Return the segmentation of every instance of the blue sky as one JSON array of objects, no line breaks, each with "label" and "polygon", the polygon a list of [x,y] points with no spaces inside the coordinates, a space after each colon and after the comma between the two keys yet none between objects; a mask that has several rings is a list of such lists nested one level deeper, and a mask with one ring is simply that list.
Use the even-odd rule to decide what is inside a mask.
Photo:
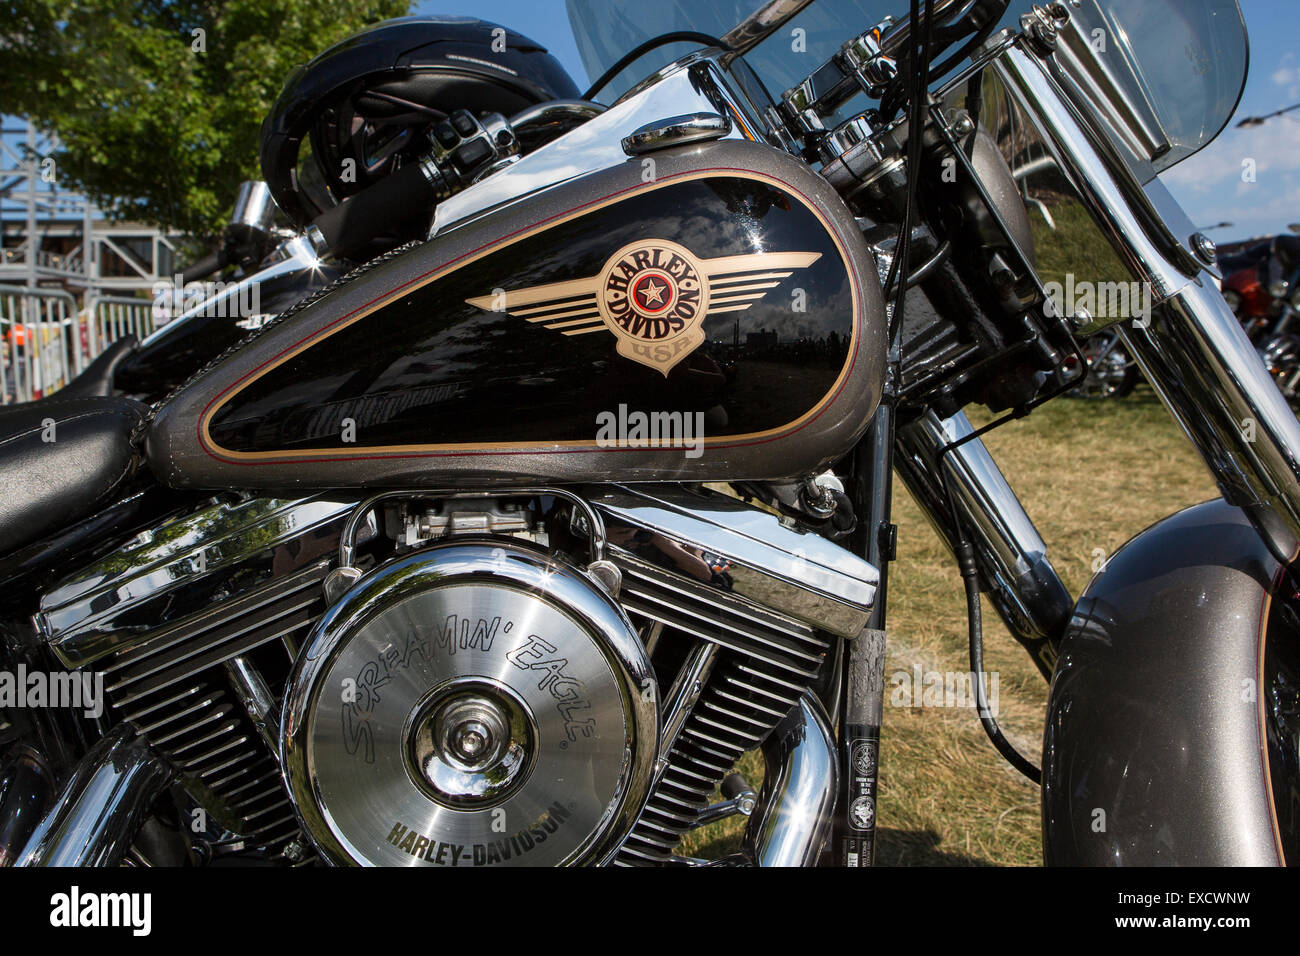
[{"label": "blue sky", "polygon": [[[1166,182],[1197,225],[1208,226],[1227,221],[1235,226],[1211,233],[1219,241],[1284,231],[1289,223],[1300,222],[1300,109],[1293,114],[1275,119],[1256,129],[1238,130],[1231,126],[1212,145],[1163,176]],[[1260,115],[1300,102],[1300,4],[1295,0],[1239,0],[1251,38],[1251,71],[1237,116]],[[418,13],[466,14],[503,24],[547,46],[582,86],[586,80],[562,0],[424,0],[415,6]],[[1257,181],[1242,182],[1242,162],[1253,158]],[[906,0],[897,0],[897,13],[906,10]],[[891,6],[882,3],[882,12],[890,12]]]},{"label": "blue sky", "polygon": [[[1234,123],[1241,117],[1266,114],[1300,102],[1300,4],[1295,0],[1239,0],[1251,39],[1251,65],[1246,87],[1237,115],[1226,131],[1205,150],[1166,173],[1163,178],[1195,222],[1203,226],[1225,221],[1235,223],[1235,228],[1216,230],[1212,235],[1218,240],[1283,232],[1291,222],[1300,222],[1300,110],[1253,129],[1237,130]],[[1256,182],[1243,182],[1243,160],[1254,159]]]}]

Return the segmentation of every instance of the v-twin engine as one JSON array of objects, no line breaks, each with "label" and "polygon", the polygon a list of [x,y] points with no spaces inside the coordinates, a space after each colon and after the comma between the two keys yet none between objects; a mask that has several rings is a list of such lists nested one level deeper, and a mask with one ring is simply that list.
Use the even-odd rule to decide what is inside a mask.
[{"label": "v-twin engine", "polygon": [[[220,858],[372,865],[657,864],[677,861],[681,836],[720,815],[710,799],[744,752],[763,746],[767,778],[733,863],[813,863],[823,843],[836,784],[833,745],[821,703],[810,692],[838,638],[857,635],[874,599],[876,571],[849,552],[724,494],[678,487],[604,488],[388,493],[365,502],[326,499],[221,501],[134,540],[44,594],[37,622],[51,651],[66,667],[103,676],[110,706],[98,730],[167,771],[139,776],[159,789],[175,776],[206,827],[172,826],[191,862]],[[99,768],[82,766],[29,847],[28,858],[77,858],[60,840],[71,816],[96,811],[88,783]],[[137,799],[130,815],[98,808],[105,839],[128,862],[157,863],[159,836],[142,839]],[[84,761],[105,760],[106,741]]]}]

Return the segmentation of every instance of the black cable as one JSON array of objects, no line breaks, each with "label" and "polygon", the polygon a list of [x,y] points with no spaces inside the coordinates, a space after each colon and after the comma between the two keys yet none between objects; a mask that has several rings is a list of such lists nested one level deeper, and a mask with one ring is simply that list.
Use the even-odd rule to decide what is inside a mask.
[{"label": "black cable", "polygon": [[[951,243],[950,239],[944,239],[930,259],[915,269],[909,268],[908,279],[906,285],[907,289],[914,288],[926,279],[948,258],[951,251]],[[886,291],[885,299],[892,298],[897,290],[890,286]]]},{"label": "black cable", "polygon": [[963,581],[967,603],[970,671],[979,720],[987,736],[1000,755],[1026,778],[1041,786],[1042,771],[1025,757],[1007,740],[994,716],[989,710],[983,665],[982,618],[978,568],[974,548],[966,537],[945,467],[944,456],[956,445],[948,445],[937,456],[939,475],[949,507],[953,529],[953,549]]},{"label": "black cable", "polygon": [[[907,184],[903,221],[884,289],[895,289],[894,304],[890,319],[890,362],[898,372],[901,361],[902,320],[906,295],[909,287],[909,262],[912,224],[916,207],[926,102],[929,94],[925,79],[931,41],[933,0],[925,0],[925,30],[916,30],[913,36],[919,44],[912,52],[909,58],[914,67],[908,75],[909,97],[909,119],[906,168]],[[921,0],[911,0],[911,23],[920,23]]]},{"label": "black cable", "polygon": [[[950,72],[984,43],[991,36],[1010,4],[1010,0],[985,0],[974,5],[970,11],[956,21],[940,28],[938,40],[938,49],[943,49],[968,34],[974,34],[960,49],[929,71],[926,84],[935,82]],[[881,114],[886,117],[892,117],[899,107],[899,87],[896,82],[881,98]],[[911,74],[910,64],[900,57],[899,64],[900,76]]]},{"label": "black cable", "polygon": [[730,49],[722,40],[704,33],[692,31],[676,31],[660,35],[644,42],[622,57],[595,81],[592,85],[580,98],[584,100],[591,100],[597,92],[640,57],[657,48],[675,42],[694,42],[706,46],[715,46],[724,49]]}]

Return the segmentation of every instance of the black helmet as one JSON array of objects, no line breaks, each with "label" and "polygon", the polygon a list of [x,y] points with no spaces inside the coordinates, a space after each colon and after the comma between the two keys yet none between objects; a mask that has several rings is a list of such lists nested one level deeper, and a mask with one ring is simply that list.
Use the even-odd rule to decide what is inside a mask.
[{"label": "black helmet", "polygon": [[[456,110],[510,114],[549,100],[575,97],[579,94],[571,78],[544,47],[513,31],[475,18],[430,16],[393,19],[374,25],[338,43],[290,75],[284,89],[262,127],[260,157],[263,176],[280,208],[301,226],[335,204],[392,173],[428,148],[421,133],[433,122]],[[300,156],[301,142],[309,135],[310,156]]]}]

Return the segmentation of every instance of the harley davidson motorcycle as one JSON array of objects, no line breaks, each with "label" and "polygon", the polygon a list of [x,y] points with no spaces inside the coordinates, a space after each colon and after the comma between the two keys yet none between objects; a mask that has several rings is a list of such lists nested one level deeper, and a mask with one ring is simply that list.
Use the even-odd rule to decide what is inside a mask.
[{"label": "harley davidson motorcycle", "polygon": [[[1041,786],[1046,861],[1077,864],[1277,864],[1297,850],[1300,632],[1300,427],[1215,285],[1213,246],[1188,223],[1156,175],[1201,148],[1224,127],[1244,84],[1248,46],[1236,0],[1078,0],[1010,12],[1007,0],[926,0],[875,24],[850,0],[770,0],[748,16],[717,6],[569,0],[579,46],[598,85],[582,96],[542,47],[488,23],[427,17],[379,24],[296,71],[262,130],[266,188],[299,230],[249,283],[333,267],[346,271],[237,342],[156,403],[83,396],[0,410],[3,679],[0,688],[0,861],[21,865],[337,864],[435,866],[578,864],[867,865],[873,860],[889,569],[896,552],[891,483],[896,472],[950,546],[965,583],[979,718],[995,748]],[[980,437],[1076,386],[1086,366],[1076,341],[1111,325],[1216,476],[1223,497],[1168,518],[1129,541],[1076,599],[1063,587],[1041,539]],[[1052,683],[1040,768],[1007,740],[985,702],[981,613],[987,601]],[[1029,230],[1027,199],[1090,231],[1073,290],[1103,261],[1152,296],[1150,319],[1121,321],[1049,295],[1037,264],[1058,253]],[[732,813],[747,816],[739,852],[715,861],[682,856],[682,835]],[[766,773],[756,791],[733,772],[739,756],[761,747]],[[678,59],[641,79],[637,62],[669,43]],[[175,342],[203,324],[197,311],[160,331]],[[997,413],[977,430],[962,412],[972,403]],[[612,82],[630,86],[606,106],[594,100]]]},{"label": "harley davidson motorcycle", "polygon": [[1237,314],[1252,342],[1256,344],[1263,361],[1282,393],[1293,406],[1300,403],[1300,339],[1293,330],[1300,300],[1300,237],[1283,234],[1243,250],[1233,256],[1221,257],[1220,266],[1224,277],[1222,286],[1225,299]]}]

